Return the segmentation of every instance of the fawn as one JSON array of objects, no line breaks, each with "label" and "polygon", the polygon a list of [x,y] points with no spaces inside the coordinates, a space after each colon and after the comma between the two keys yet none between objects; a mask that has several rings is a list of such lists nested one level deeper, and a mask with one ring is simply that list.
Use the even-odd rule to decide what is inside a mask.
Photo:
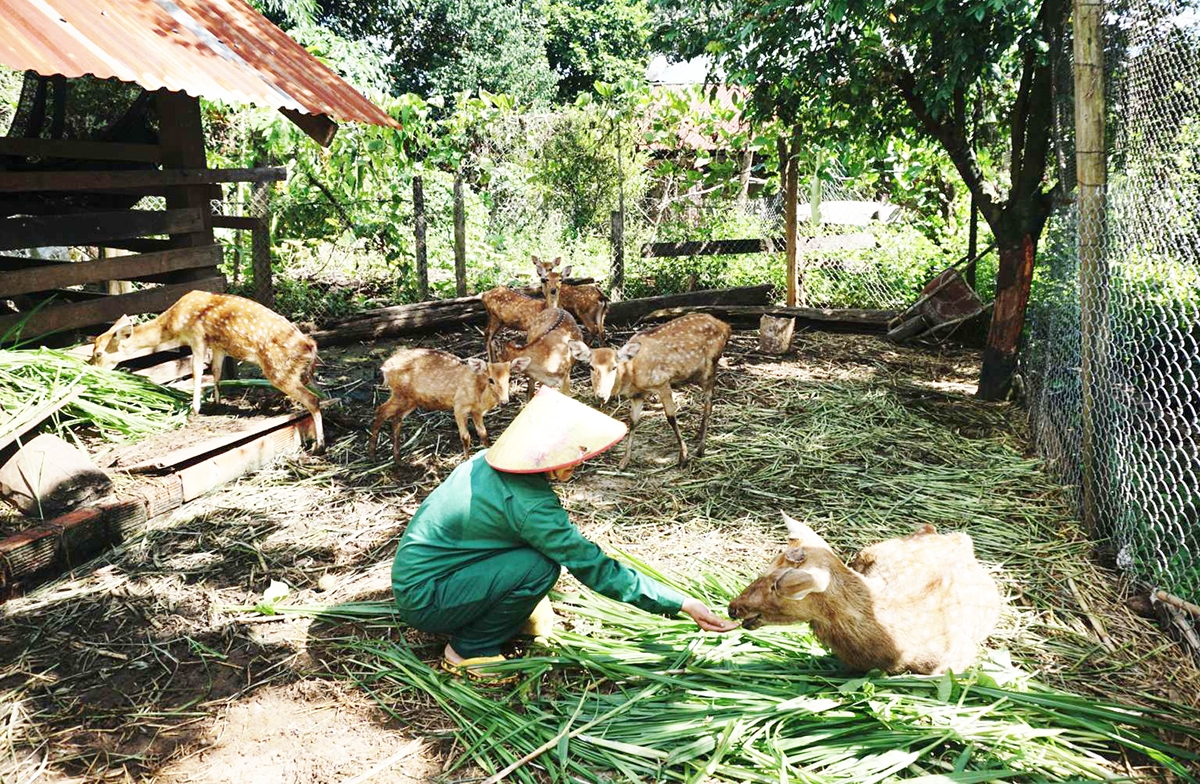
[{"label": "fawn", "polygon": [[695,457],[703,456],[707,428],[711,413],[713,390],[717,365],[732,331],[729,325],[707,314],[688,314],[634,335],[621,349],[601,348],[591,349],[581,341],[571,341],[569,345],[573,358],[590,363],[593,392],[605,402],[614,394],[631,398],[630,425],[626,449],[619,466],[623,470],[630,460],[634,430],[639,422],[645,398],[654,393],[661,401],[668,420],[678,441],[680,467],[688,462],[688,451],[676,420],[677,409],[670,385],[692,380],[700,384],[704,399],[704,410]]},{"label": "fawn", "polygon": [[572,340],[579,341],[583,336],[572,316],[560,308],[542,310],[531,323],[526,345],[518,345],[512,342],[503,343],[495,353],[499,360],[506,361],[524,357],[530,360],[525,373],[527,380],[527,399],[532,399],[535,381],[558,388],[563,394],[570,394],[570,374],[574,361],[568,345]]},{"label": "fawn", "polygon": [[534,319],[544,309],[558,307],[559,288],[564,274],[569,273],[570,266],[561,273],[553,269],[561,259],[556,259],[548,265],[542,263],[535,255],[533,260],[542,284],[543,300],[503,286],[493,288],[483,293],[481,297],[488,316],[485,338],[489,361],[495,361],[493,344],[496,334],[505,326],[514,327],[528,333]]},{"label": "fawn", "polygon": [[318,345],[286,319],[261,304],[238,296],[196,290],[184,295],[158,317],[138,326],[125,314],[94,340],[91,364],[109,368],[141,349],[161,350],[187,344],[192,352],[193,397],[192,410],[198,414],[201,406],[201,386],[206,350],[212,350],[213,400],[219,402],[222,365],[226,356],[255,363],[262,369],[264,377],[283,393],[305,407],[312,414],[316,435],[316,452],[324,451],[325,443],[319,396],[305,386],[312,380]]},{"label": "fawn", "polygon": [[498,405],[509,401],[510,372],[523,372],[529,363],[529,358],[521,358],[505,363],[488,363],[478,358],[461,359],[449,353],[433,349],[414,348],[396,350],[380,368],[391,397],[377,408],[369,442],[369,455],[374,460],[379,432],[385,421],[392,420],[392,441],[393,461],[399,462],[400,432],[404,419],[418,407],[427,410],[453,410],[465,457],[470,458],[471,439],[467,426],[468,417],[473,421],[481,442],[488,447],[488,437],[482,414]]}]

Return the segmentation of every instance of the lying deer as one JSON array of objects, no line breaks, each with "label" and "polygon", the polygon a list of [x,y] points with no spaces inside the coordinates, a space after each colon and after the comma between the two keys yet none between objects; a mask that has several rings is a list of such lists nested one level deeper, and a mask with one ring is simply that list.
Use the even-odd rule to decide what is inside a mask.
[{"label": "lying deer", "polygon": [[377,408],[369,443],[369,456],[374,460],[379,432],[385,421],[392,420],[392,443],[393,461],[399,462],[400,433],[404,419],[418,407],[427,410],[453,410],[465,457],[470,458],[471,439],[467,426],[468,417],[472,420],[482,445],[488,446],[488,436],[483,420],[483,413],[509,400],[510,372],[523,372],[530,362],[526,357],[505,363],[489,363],[477,358],[461,359],[449,353],[430,349],[397,349],[380,368],[390,392],[390,398]]},{"label": "lying deer", "polygon": [[717,365],[731,333],[729,325],[707,314],[688,314],[648,330],[635,334],[621,349],[599,348],[592,350],[582,341],[571,341],[569,345],[573,358],[590,364],[593,393],[606,402],[614,394],[631,398],[630,425],[626,449],[619,466],[623,470],[630,460],[634,430],[640,420],[645,398],[654,393],[662,402],[665,413],[678,441],[680,467],[688,462],[688,451],[676,420],[676,408],[671,385],[693,380],[700,385],[704,400],[704,410],[695,457],[703,456],[707,428],[712,408],[712,398]]},{"label": "lying deer", "polygon": [[568,312],[560,308],[542,310],[530,326],[527,342],[522,346],[510,341],[501,344],[495,354],[500,361],[509,361],[524,357],[530,361],[524,373],[528,379],[527,398],[532,399],[535,382],[558,388],[564,394],[570,394],[570,376],[574,361],[568,343],[582,339],[582,334],[574,319]]},{"label": "lying deer", "polygon": [[905,537],[886,540],[863,549],[847,567],[834,553],[831,547],[811,528],[783,514],[789,533],[788,548],[771,563],[770,568],[729,604],[729,615],[743,620],[743,628],[752,629],[765,624],[809,622],[816,637],[852,669],[937,674],[950,670],[961,671],[974,662],[979,648],[998,622],[1001,600],[995,581],[976,559],[971,538],[965,533],[938,534],[930,524]]},{"label": "lying deer", "polygon": [[558,307],[561,279],[570,269],[569,265],[561,274],[555,268],[560,259],[556,259],[547,266],[534,255],[533,260],[542,284],[543,299],[539,299],[503,286],[493,288],[483,293],[481,298],[488,316],[485,338],[489,361],[496,361],[492,346],[496,335],[502,327],[512,327],[528,333],[536,316],[544,309]]},{"label": "lying deer", "polygon": [[207,348],[212,351],[213,400],[219,403],[222,366],[226,355],[258,365],[266,379],[287,396],[298,402],[311,413],[316,433],[316,452],[324,451],[325,443],[318,395],[306,387],[312,380],[318,345],[282,316],[251,300],[232,295],[193,291],[184,295],[158,317],[138,326],[125,314],[94,340],[91,364],[109,368],[141,349],[161,350],[187,345],[192,351],[193,411],[199,413],[201,405],[201,384]]}]

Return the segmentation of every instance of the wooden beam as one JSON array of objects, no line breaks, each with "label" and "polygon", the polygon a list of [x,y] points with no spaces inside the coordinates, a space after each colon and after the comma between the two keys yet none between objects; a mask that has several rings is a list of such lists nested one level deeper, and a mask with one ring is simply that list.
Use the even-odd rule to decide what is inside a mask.
[{"label": "wooden beam", "polygon": [[648,243],[642,246],[642,256],[646,258],[659,257],[705,256],[712,255],[732,255],[756,253],[773,253],[783,249],[786,241],[782,238],[749,238],[743,239]]},{"label": "wooden beam", "polygon": [[117,296],[108,296],[86,302],[47,306],[33,314],[19,314],[0,317],[0,335],[26,319],[19,336],[24,339],[39,335],[109,323],[126,314],[131,315],[149,312],[160,312],[170,306],[184,294],[192,290],[223,291],[225,284],[223,275],[179,284],[168,285]]},{"label": "wooden beam", "polygon": [[0,256],[0,272],[4,272],[18,270],[26,271],[46,266],[74,264],[74,262],[68,260],[56,259],[48,259],[12,256]]},{"label": "wooden beam", "polygon": [[769,283],[756,286],[696,291],[686,293],[620,301],[610,303],[605,325],[632,325],[652,312],[665,308],[705,305],[768,305],[773,287]]},{"label": "wooden beam", "polygon": [[0,296],[10,296],[108,280],[135,280],[179,270],[218,266],[223,251],[217,245],[191,248],[182,248],[153,253],[47,266],[11,272],[0,272]]},{"label": "wooden beam", "polygon": [[140,253],[157,252],[174,248],[175,244],[169,239],[132,238],[128,239],[105,240],[96,242],[97,247],[120,249]]},{"label": "wooden beam", "polygon": [[0,219],[0,250],[78,245],[102,244],[107,241],[128,239],[145,235],[186,233],[196,231],[204,226],[204,211],[199,206],[187,209],[171,209],[163,211],[130,210],[50,216],[22,216]]},{"label": "wooden beam", "polygon": [[48,191],[63,192],[94,191],[163,191],[169,188],[217,184],[229,182],[257,182],[285,180],[287,175],[285,167],[262,168],[210,169],[116,170],[59,172],[40,171],[32,172],[0,172],[0,192],[27,192]]},{"label": "wooden beam", "polygon": [[897,313],[893,310],[871,310],[867,309],[792,307],[769,305],[689,305],[655,310],[642,318],[647,321],[671,319],[693,312],[707,313],[727,320],[757,322],[763,315],[779,318],[794,318],[811,326],[859,328],[863,331],[880,332],[886,331],[889,322]]},{"label": "wooden beam", "polygon": [[48,158],[73,159],[92,161],[109,161],[161,163],[161,148],[155,144],[141,144],[72,140],[0,137],[0,155],[9,155]]},{"label": "wooden beam", "polygon": [[329,147],[338,129],[338,124],[326,115],[322,114],[315,115],[304,113],[292,109],[282,108],[279,111],[306,134],[323,147]]},{"label": "wooden beam", "polygon": [[254,217],[228,216],[224,215],[213,215],[211,221],[214,228],[220,228],[240,230],[255,230],[261,228],[263,222],[260,218]]}]

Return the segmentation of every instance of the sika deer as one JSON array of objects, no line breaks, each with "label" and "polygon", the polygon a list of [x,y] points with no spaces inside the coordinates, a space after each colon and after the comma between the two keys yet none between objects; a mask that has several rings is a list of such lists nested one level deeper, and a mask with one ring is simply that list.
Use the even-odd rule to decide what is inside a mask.
[{"label": "sika deer", "polygon": [[604,324],[609,304],[609,298],[595,284],[577,285],[562,283],[559,288],[559,306],[572,314],[591,337],[595,338],[598,342],[604,339]]},{"label": "sika deer", "polygon": [[621,349],[601,348],[593,350],[580,341],[571,341],[569,345],[574,359],[590,363],[593,392],[606,402],[613,393],[631,398],[630,425],[626,450],[619,465],[622,470],[627,466],[632,452],[632,439],[646,397],[654,393],[662,402],[666,416],[678,440],[680,467],[688,462],[688,451],[676,420],[676,406],[670,385],[690,381],[700,384],[704,399],[704,410],[695,457],[703,456],[707,428],[710,417],[717,364],[732,331],[729,325],[707,314],[689,314],[636,334]]},{"label": "sika deer", "polygon": [[399,462],[399,437],[404,419],[418,407],[428,410],[453,410],[465,457],[470,458],[471,439],[467,426],[469,416],[484,446],[489,444],[482,414],[498,405],[508,402],[510,373],[523,371],[529,363],[529,359],[517,359],[507,363],[489,363],[477,358],[461,359],[451,354],[437,350],[416,348],[396,350],[380,368],[390,392],[390,398],[377,408],[369,443],[369,455],[374,460],[379,432],[385,421],[392,420],[392,441],[393,461]]},{"label": "sika deer", "polygon": [[316,433],[316,452],[324,451],[325,442],[318,396],[305,386],[312,380],[318,345],[283,317],[262,305],[239,296],[193,291],[184,295],[158,317],[138,326],[127,316],[122,316],[111,328],[94,339],[91,364],[110,368],[139,349],[161,350],[187,344],[192,351],[193,411],[199,413],[201,405],[201,386],[206,350],[212,350],[213,400],[219,402],[222,365],[226,355],[259,365],[266,379],[286,395],[302,405],[311,413]]},{"label": "sika deer", "polygon": [[[599,340],[603,339],[605,319],[609,303],[608,297],[595,284],[571,285],[561,281],[558,285],[558,306],[571,313],[591,336]],[[542,264],[537,257],[533,257],[540,274],[543,269],[553,273],[560,261],[560,257],[547,264]],[[561,278],[565,279],[570,273],[572,267],[568,266],[561,271]]]},{"label": "sika deer", "polygon": [[496,354],[502,362],[524,357],[530,360],[525,373],[527,380],[527,399],[531,399],[536,381],[557,388],[564,394],[570,395],[570,376],[574,360],[568,345],[572,341],[582,340],[582,334],[572,316],[561,308],[543,310],[534,320],[530,328],[527,342],[522,347],[511,341],[502,344]]},{"label": "sika deer", "polygon": [[784,514],[783,518],[789,530],[788,549],[729,605],[730,617],[743,619],[743,628],[808,621],[816,637],[829,648],[851,669],[936,674],[950,670],[961,671],[975,662],[979,647],[997,624],[1001,599],[994,580],[975,558],[971,537],[964,533],[938,534],[930,524],[905,537],[886,540],[863,549],[847,567],[814,530]]}]

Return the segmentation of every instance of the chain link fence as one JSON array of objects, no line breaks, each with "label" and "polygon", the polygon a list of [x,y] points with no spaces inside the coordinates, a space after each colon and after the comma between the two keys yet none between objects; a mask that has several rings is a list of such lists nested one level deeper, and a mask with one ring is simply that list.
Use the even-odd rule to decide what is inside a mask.
[{"label": "chain link fence", "polygon": [[[1052,218],[1045,235],[1030,307],[1023,372],[1033,433],[1039,450],[1066,482],[1077,489],[1081,512],[1096,536],[1109,541],[1116,564],[1139,583],[1200,605],[1200,89],[1200,17],[1192,3],[1135,0],[1128,6],[1110,8],[1105,30],[1108,184],[1104,205],[1074,204]],[[1074,160],[1070,133],[1062,133],[1060,161]],[[1094,253],[1086,241],[1090,228],[1102,240]],[[1102,215],[1094,224],[1081,223],[1081,216]]]}]

